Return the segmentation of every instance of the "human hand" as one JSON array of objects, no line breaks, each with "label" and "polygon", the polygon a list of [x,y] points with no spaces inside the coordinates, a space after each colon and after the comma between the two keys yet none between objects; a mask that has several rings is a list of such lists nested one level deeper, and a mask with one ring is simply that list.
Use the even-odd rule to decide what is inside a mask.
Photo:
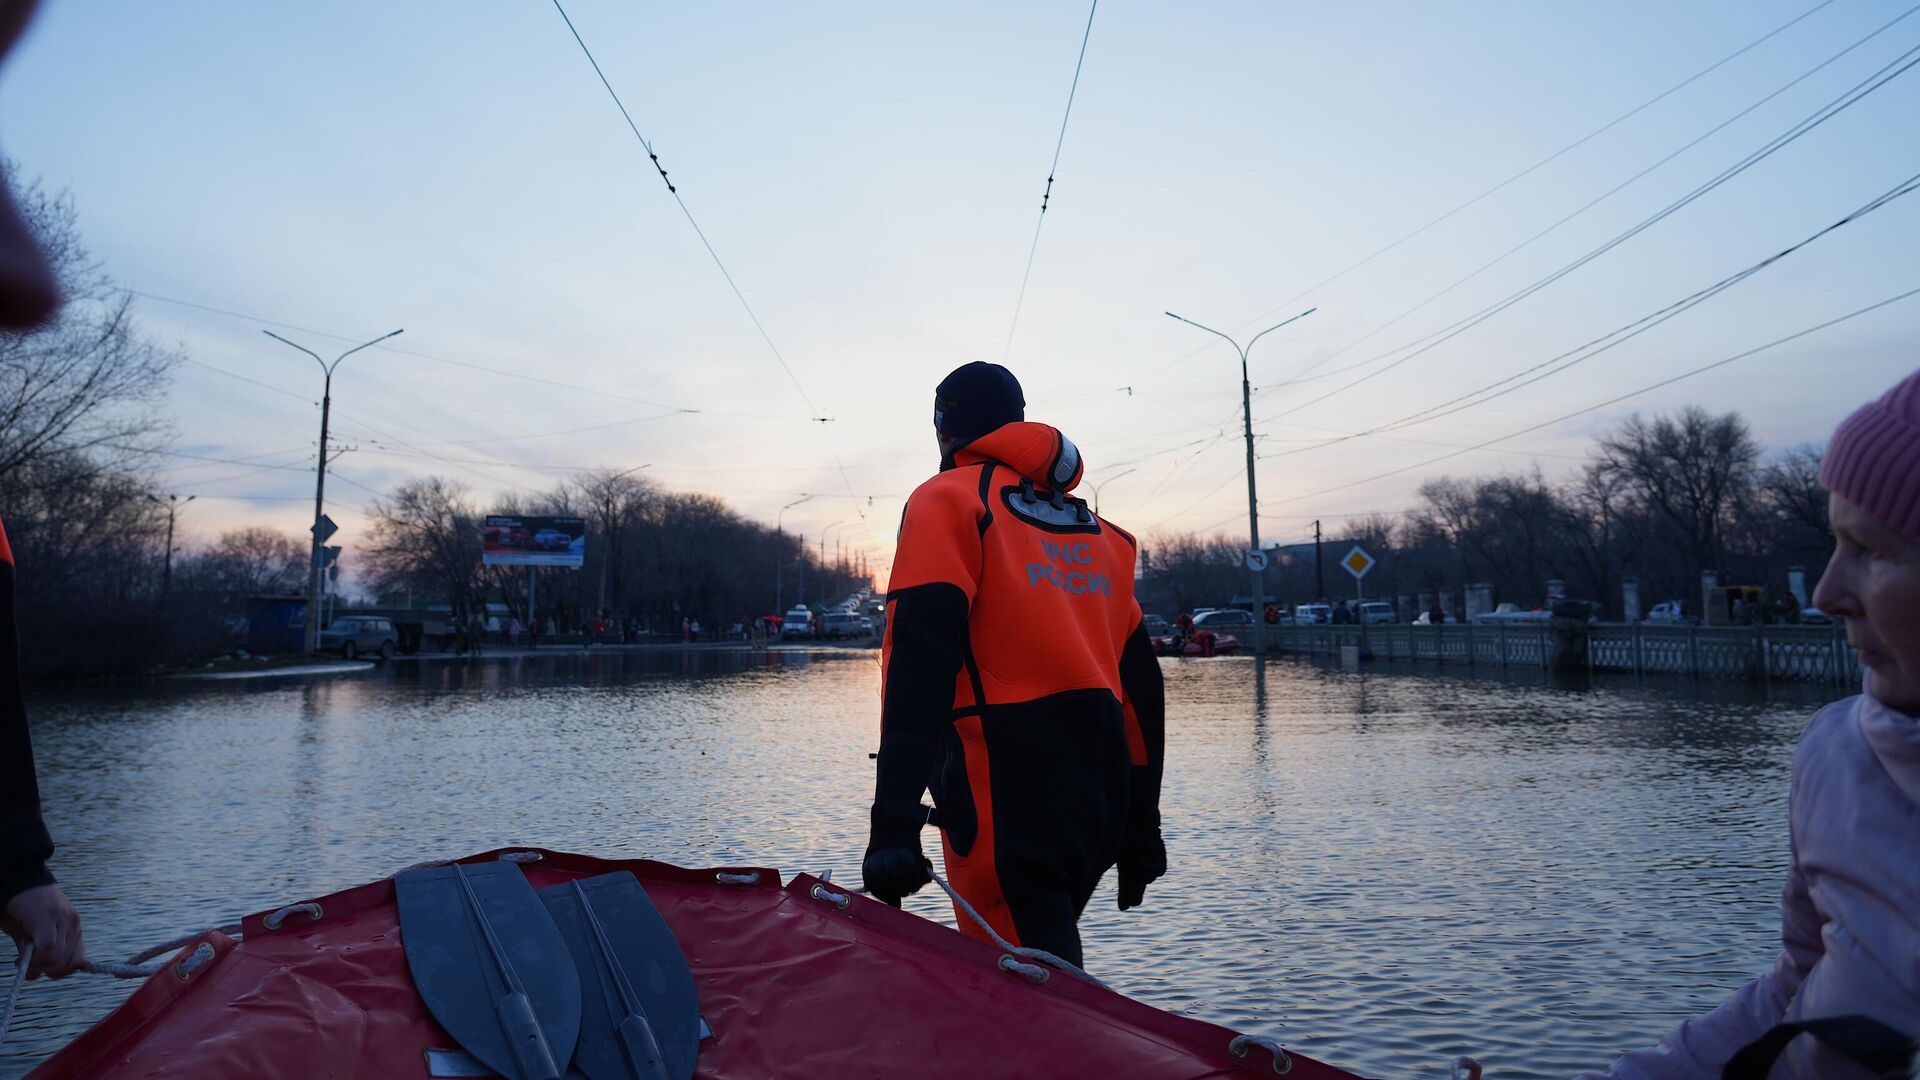
[{"label": "human hand", "polygon": [[1167,865],[1164,843],[1157,830],[1151,834],[1129,842],[1118,861],[1118,908],[1123,912],[1144,903],[1144,892],[1147,885],[1165,874]]},{"label": "human hand", "polygon": [[80,969],[87,960],[79,915],[56,883],[23,890],[7,903],[0,925],[20,949],[30,942],[34,949],[27,975],[28,980],[44,976],[60,979]]},{"label": "human hand", "polygon": [[903,897],[916,892],[931,881],[931,864],[916,845],[870,848],[862,862],[863,883],[868,894],[894,907],[900,907]]}]

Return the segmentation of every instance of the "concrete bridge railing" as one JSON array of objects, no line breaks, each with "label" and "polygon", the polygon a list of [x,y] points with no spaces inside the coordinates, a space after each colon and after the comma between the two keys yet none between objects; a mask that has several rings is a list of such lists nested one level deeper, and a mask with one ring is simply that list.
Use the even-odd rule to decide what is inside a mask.
[{"label": "concrete bridge railing", "polygon": [[1420,626],[1402,624],[1286,626],[1267,627],[1279,652],[1338,656],[1343,646],[1359,646],[1378,659],[1463,664],[1473,666],[1673,674],[1712,679],[1816,681],[1845,685],[1859,682],[1862,672],[1840,626],[1783,626],[1713,627],[1618,624],[1587,625],[1565,620],[1558,623],[1511,623]]}]

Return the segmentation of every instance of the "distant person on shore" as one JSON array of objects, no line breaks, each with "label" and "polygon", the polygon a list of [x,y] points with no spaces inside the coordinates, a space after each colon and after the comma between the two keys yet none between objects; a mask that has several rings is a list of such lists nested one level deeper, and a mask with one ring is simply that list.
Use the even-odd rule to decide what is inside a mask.
[{"label": "distant person on shore", "polygon": [[1821,708],[1803,732],[1793,766],[1789,815],[1791,863],[1783,893],[1782,951],[1773,967],[1712,1011],[1680,1026],[1655,1047],[1626,1054],[1604,1076],[1620,1078],[1786,1077],[1827,1080],[1909,1074],[1920,1033],[1920,370],[1879,399],[1857,410],[1835,432],[1820,469],[1837,546],[1812,598],[1819,609],[1843,621],[1865,672],[1864,693]]},{"label": "distant person on shore", "polygon": [[1353,614],[1343,600],[1337,602],[1331,614],[1331,623],[1336,624],[1351,624],[1354,620]]},{"label": "distant person on shore", "polygon": [[[14,619],[15,567],[11,549],[0,523],[0,925],[19,948],[34,947],[26,976],[61,978],[79,969],[87,960],[80,917],[47,867],[55,848],[42,818],[36,771],[21,686],[18,633]],[[0,190],[0,331],[25,332],[40,326],[60,303],[59,288],[45,259],[14,207],[9,183]],[[0,3],[0,58],[10,51],[31,16],[35,3]]]},{"label": "distant person on shore", "polygon": [[[1085,474],[1079,452],[1058,429],[1024,421],[1024,398],[1014,375],[996,364],[972,363],[953,372],[936,389],[933,418],[941,471],[912,492],[903,515],[886,603],[889,634],[883,646],[881,731],[864,880],[869,893],[893,905],[930,882],[931,866],[921,849],[921,826],[938,825],[950,884],[997,933],[1018,945],[1045,949],[1077,965],[1083,956],[1077,921],[1107,869],[1117,866],[1119,910],[1141,905],[1147,885],[1167,869],[1158,813],[1165,726],[1162,676],[1134,594],[1135,540],[1069,495]],[[989,936],[956,904],[957,927],[982,941]],[[931,786],[935,809],[919,802]]]},{"label": "distant person on shore", "polygon": [[1438,600],[1436,600],[1428,613],[1429,624],[1437,626],[1442,625],[1446,622],[1446,615],[1444,609]]}]

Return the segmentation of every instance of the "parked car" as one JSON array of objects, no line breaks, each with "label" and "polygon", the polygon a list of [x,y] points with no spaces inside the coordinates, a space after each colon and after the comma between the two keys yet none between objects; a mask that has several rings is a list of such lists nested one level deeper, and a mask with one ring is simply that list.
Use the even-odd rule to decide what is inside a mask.
[{"label": "parked car", "polygon": [[1551,617],[1557,619],[1573,619],[1591,625],[1597,623],[1600,609],[1598,604],[1588,600],[1569,598],[1562,598],[1554,602],[1550,610]]},{"label": "parked car", "polygon": [[1239,638],[1231,633],[1215,633],[1197,627],[1194,634],[1187,637],[1176,647],[1175,638],[1171,633],[1166,636],[1152,638],[1151,642],[1156,656],[1198,656],[1229,655],[1238,651]]},{"label": "parked car", "polygon": [[1392,604],[1386,601],[1362,601],[1357,606],[1358,622],[1364,624],[1389,624],[1397,622],[1397,615]]},{"label": "parked car", "polygon": [[[1432,618],[1432,611],[1428,610],[1420,613],[1413,621],[1413,625],[1425,626],[1436,625]],[[1452,614],[1443,612],[1442,617],[1443,624],[1452,624],[1458,621]]]},{"label": "parked car", "polygon": [[859,617],[849,612],[835,611],[824,615],[817,635],[822,638],[832,640],[860,636]]},{"label": "parked car", "polygon": [[1332,607],[1325,603],[1309,603],[1298,605],[1294,610],[1294,625],[1330,624],[1332,620]]},{"label": "parked car", "polygon": [[1243,629],[1254,626],[1255,622],[1253,615],[1249,612],[1237,609],[1219,609],[1207,611],[1194,617],[1194,626],[1196,630],[1203,629],[1211,630],[1218,634],[1224,631],[1229,632],[1237,628]]},{"label": "parked car", "polygon": [[814,636],[813,616],[811,610],[803,606],[796,606],[788,611],[783,618],[781,629],[781,638],[809,638]]},{"label": "parked car", "polygon": [[1503,602],[1492,612],[1484,612],[1471,617],[1470,622],[1485,624],[1526,624],[1543,623],[1549,620],[1549,613],[1542,609],[1525,609],[1511,602]]},{"label": "parked car", "polygon": [[533,538],[535,547],[544,551],[565,550],[572,546],[573,537],[565,531],[554,529],[543,529],[535,533]]},{"label": "parked car", "polygon": [[1685,616],[1682,601],[1670,600],[1655,604],[1644,620],[1645,623],[1663,625],[1685,625],[1691,621]]},{"label": "parked car", "polygon": [[1171,631],[1171,624],[1161,616],[1154,614],[1145,614],[1142,623],[1150,638],[1155,638],[1169,635]]},{"label": "parked car", "polygon": [[391,659],[398,646],[398,633],[392,621],[384,617],[353,616],[338,618],[318,635],[318,649],[323,652],[337,651],[347,660],[366,653],[376,654],[383,660]]},{"label": "parked car", "polygon": [[1800,610],[1799,622],[1803,625],[1832,625],[1836,621],[1833,617],[1816,607],[1809,606]]}]

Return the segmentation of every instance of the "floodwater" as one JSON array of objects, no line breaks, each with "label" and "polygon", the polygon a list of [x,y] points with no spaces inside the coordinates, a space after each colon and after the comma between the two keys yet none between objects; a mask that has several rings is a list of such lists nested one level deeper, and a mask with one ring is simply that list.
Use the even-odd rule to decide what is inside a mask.
[{"label": "floodwater", "polygon": [[[1109,879],[1083,920],[1089,966],[1125,993],[1378,1077],[1444,1076],[1454,1054],[1477,1054],[1496,1078],[1563,1077],[1658,1037],[1766,968],[1777,948],[1778,889],[1787,861],[1785,805],[1793,743],[1826,691],[1717,685],[1560,687],[1438,669],[1376,668],[1361,674],[1297,659],[1267,665],[1262,679],[1250,659],[1166,660],[1170,717],[1164,829],[1173,867],[1140,910],[1117,912]],[[696,865],[758,864],[858,881],[877,732],[877,653],[654,652],[401,664],[363,674],[59,689],[30,700],[47,816],[62,846],[54,867],[82,912],[95,958],[119,958],[186,931],[381,877],[413,862],[520,844]],[[0,1058],[0,1075],[16,1076],[104,1015],[132,985],[88,976],[29,985]],[[950,923],[951,911],[925,891],[908,908]]]}]

